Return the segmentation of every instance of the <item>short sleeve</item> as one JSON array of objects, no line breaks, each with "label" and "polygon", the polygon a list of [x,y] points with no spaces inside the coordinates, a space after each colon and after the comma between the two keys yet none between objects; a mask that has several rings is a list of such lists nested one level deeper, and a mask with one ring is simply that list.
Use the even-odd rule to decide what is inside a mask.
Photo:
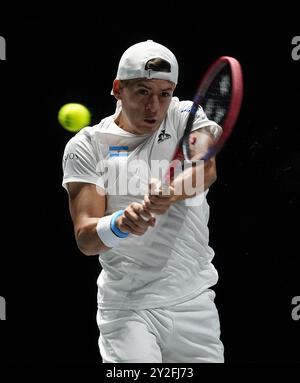
[{"label": "short sleeve", "polygon": [[97,167],[98,159],[96,158],[96,154],[90,139],[86,134],[77,134],[69,140],[65,147],[62,164],[63,172],[63,179],[62,186],[67,190],[66,184],[70,182],[83,182],[97,184],[99,183],[99,174],[97,174]]}]

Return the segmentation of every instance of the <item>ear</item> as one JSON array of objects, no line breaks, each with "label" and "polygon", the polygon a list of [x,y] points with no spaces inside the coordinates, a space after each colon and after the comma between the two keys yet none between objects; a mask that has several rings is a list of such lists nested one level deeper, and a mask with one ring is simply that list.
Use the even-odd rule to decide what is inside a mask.
[{"label": "ear", "polygon": [[118,101],[120,98],[120,80],[115,79],[113,82],[113,89],[112,87],[113,94]]}]

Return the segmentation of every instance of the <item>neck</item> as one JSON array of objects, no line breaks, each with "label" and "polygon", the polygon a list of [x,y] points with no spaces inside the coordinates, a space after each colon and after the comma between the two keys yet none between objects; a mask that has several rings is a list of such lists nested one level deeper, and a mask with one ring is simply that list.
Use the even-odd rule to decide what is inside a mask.
[{"label": "neck", "polygon": [[127,119],[123,117],[122,110],[114,121],[117,126],[127,132],[138,135],[141,135],[141,133],[140,133],[133,128],[129,123]]}]

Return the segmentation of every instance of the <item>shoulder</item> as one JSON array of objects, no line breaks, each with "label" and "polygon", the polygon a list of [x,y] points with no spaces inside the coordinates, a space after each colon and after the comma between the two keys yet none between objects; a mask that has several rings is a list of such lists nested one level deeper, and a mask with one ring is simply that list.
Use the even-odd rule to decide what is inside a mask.
[{"label": "shoulder", "polygon": [[177,130],[181,130],[185,125],[190,111],[193,104],[193,102],[188,100],[180,100],[176,97],[173,97],[168,110],[167,117],[167,124],[168,122]]},{"label": "shoulder", "polygon": [[[191,111],[193,105],[193,101],[187,100],[180,101],[177,97],[173,97],[169,108],[168,115],[169,119],[174,123],[178,123],[180,125],[185,125]],[[204,110],[201,105],[198,105],[197,111],[194,118],[193,124],[195,129],[200,128],[206,126],[214,126],[218,130],[220,129],[219,125],[215,121],[209,120]]]},{"label": "shoulder", "polygon": [[67,145],[70,143],[74,143],[87,142],[91,140],[92,135],[92,131],[94,127],[95,126],[89,126],[82,129],[71,138],[67,143]]},{"label": "shoulder", "polygon": [[94,132],[97,126],[89,126],[84,128],[72,137],[66,144],[64,150],[64,155],[63,157],[64,161],[71,159],[75,159],[79,160],[79,158],[84,159],[96,157],[95,156],[96,149],[93,140]]},{"label": "shoulder", "polygon": [[110,116],[103,119],[97,124],[92,126],[88,126],[82,129],[71,138],[67,143],[65,147],[66,149],[73,148],[83,149],[87,148],[91,149],[95,140],[99,139],[99,137],[98,133],[105,132],[105,131],[110,124],[111,124],[112,116]]},{"label": "shoulder", "polygon": [[169,108],[168,112],[171,114],[180,114],[178,115],[184,114],[189,112],[193,103],[192,101],[188,100],[179,100],[179,98],[175,97],[173,97],[171,102]]},{"label": "shoulder", "polygon": [[[186,119],[189,114],[193,105],[193,101],[189,100],[180,100],[176,97],[173,97],[169,109],[170,114],[176,115],[181,119]],[[202,107],[199,104],[198,109],[195,118],[198,119],[207,119],[206,115]]]}]

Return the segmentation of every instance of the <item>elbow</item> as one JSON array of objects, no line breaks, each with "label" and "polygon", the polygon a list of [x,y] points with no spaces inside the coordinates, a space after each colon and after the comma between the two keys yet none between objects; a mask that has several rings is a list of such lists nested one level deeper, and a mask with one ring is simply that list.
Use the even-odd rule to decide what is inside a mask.
[{"label": "elbow", "polygon": [[218,172],[214,171],[211,178],[211,184],[215,183],[217,180],[217,173]]},{"label": "elbow", "polygon": [[217,173],[215,172],[211,175],[210,179],[208,188],[209,187],[211,186],[216,182],[217,178]]},{"label": "elbow", "polygon": [[84,246],[77,241],[77,245],[79,250],[80,250],[82,254],[83,252],[83,255],[87,256],[91,256],[98,255],[98,252],[93,251],[93,249],[91,249],[87,246]]},{"label": "elbow", "polygon": [[98,255],[101,250],[99,243],[97,244],[94,242],[96,241],[91,238],[91,235],[89,231],[86,227],[80,227],[75,231],[75,235],[76,241],[78,248],[83,254],[87,256],[91,256]]},{"label": "elbow", "polygon": [[217,178],[217,170],[216,168],[215,159],[213,158],[206,163],[206,169],[203,171],[205,171],[204,176],[205,189],[209,188],[212,184],[216,182]]}]

